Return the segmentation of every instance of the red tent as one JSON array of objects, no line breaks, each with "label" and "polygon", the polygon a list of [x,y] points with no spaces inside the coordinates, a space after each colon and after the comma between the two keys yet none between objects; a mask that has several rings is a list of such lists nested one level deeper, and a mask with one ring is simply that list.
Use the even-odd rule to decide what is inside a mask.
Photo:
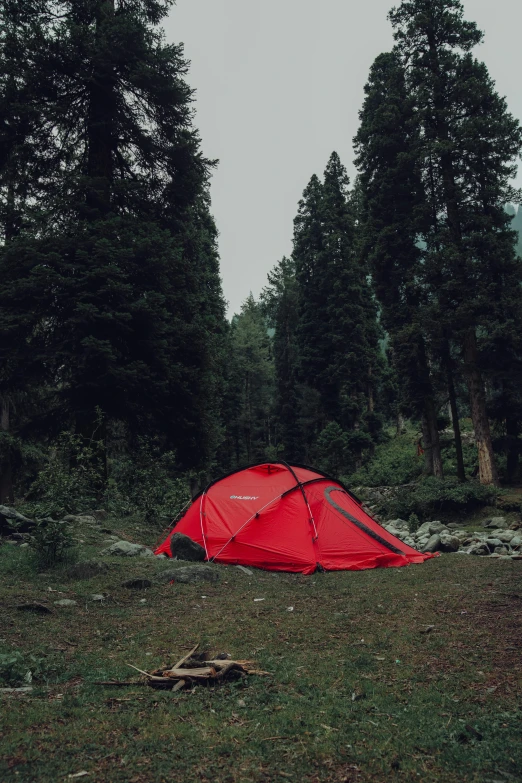
[{"label": "red tent", "polygon": [[156,553],[171,556],[170,539],[173,532],[184,533],[205,548],[208,561],[257,567],[264,569],[312,574],[317,570],[360,570],[381,567],[397,567],[423,562],[433,555],[420,553],[388,533],[364,511],[360,502],[340,483],[313,469],[302,466],[291,466],[282,462],[256,465],[233,473],[214,482],[195,498],[191,505]]}]

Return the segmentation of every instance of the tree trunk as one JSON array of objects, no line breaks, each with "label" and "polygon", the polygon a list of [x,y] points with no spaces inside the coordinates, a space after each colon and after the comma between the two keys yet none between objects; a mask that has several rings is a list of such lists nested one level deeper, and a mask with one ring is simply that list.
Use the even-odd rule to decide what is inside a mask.
[{"label": "tree trunk", "polygon": [[396,422],[396,432],[397,436],[398,436],[402,435],[405,431],[405,420],[403,414],[400,412],[398,412]]},{"label": "tree trunk", "polygon": [[480,484],[491,485],[499,485],[498,476],[493,449],[489,422],[486,409],[486,399],[482,374],[478,365],[478,355],[475,329],[471,329],[466,336],[464,343],[464,360],[470,396],[471,411],[478,453],[479,473]]},{"label": "tree trunk", "polygon": [[[0,506],[14,502],[14,496],[12,478],[12,465],[11,460],[10,447],[6,446],[5,451],[1,458],[0,465]],[[9,433],[10,429],[10,407],[9,403],[6,399],[2,399],[1,403],[0,420],[0,428],[2,432]]]},{"label": "tree trunk", "polygon": [[443,359],[446,371],[449,399],[449,404],[454,434],[457,463],[457,474],[459,482],[465,482],[466,478],[464,462],[463,456],[462,441],[458,412],[457,401],[449,343],[446,340],[443,349]]},{"label": "tree trunk", "polygon": [[519,442],[518,438],[519,428],[517,418],[508,415],[506,418],[506,434],[508,439],[507,454],[506,476],[508,483],[512,484],[516,482],[519,465]]},{"label": "tree trunk", "polygon": [[425,469],[428,474],[440,478],[444,477],[437,420],[436,409],[433,399],[430,397],[426,397],[424,403],[424,411],[422,421],[423,440],[425,453]]}]

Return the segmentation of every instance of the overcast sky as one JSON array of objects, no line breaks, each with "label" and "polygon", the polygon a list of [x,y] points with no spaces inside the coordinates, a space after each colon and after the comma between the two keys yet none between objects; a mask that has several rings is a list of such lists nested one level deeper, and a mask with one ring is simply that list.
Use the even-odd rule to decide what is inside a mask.
[{"label": "overcast sky", "polygon": [[[358,128],[358,115],[370,66],[376,56],[392,47],[392,33],[386,14],[398,0],[351,0],[178,0],[165,27],[168,41],[184,42],[186,55],[191,61],[189,83],[196,88],[196,124],[200,130],[205,155],[221,160],[212,183],[212,207],[220,235],[221,268],[225,295],[230,307],[229,315],[237,312],[250,291],[257,297],[265,285],[267,273],[282,256],[291,252],[293,221],[301,193],[313,173],[321,174],[333,149],[338,151],[352,178],[354,174],[352,140]],[[486,32],[485,43],[475,50],[478,57],[485,61],[501,95],[506,95],[511,112],[522,120],[522,3],[518,0],[464,0],[466,16]]]}]

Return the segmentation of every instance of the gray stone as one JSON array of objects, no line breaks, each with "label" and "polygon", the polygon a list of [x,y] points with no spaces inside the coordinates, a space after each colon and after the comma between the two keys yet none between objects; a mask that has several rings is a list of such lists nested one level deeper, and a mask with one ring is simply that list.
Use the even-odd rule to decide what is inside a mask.
[{"label": "gray stone", "polygon": [[430,522],[429,526],[429,530],[431,535],[439,534],[443,532],[448,530],[447,526],[442,523],[438,521],[433,521],[435,522]]},{"label": "gray stone", "polygon": [[441,546],[441,537],[437,534],[432,535],[426,544],[422,549],[422,553],[433,553],[439,551]]},{"label": "gray stone", "polygon": [[158,559],[168,559],[166,554],[164,553],[160,553],[162,554],[156,555],[157,560]]},{"label": "gray stone", "polygon": [[236,567],[243,572],[248,575],[251,576],[253,575],[253,572],[249,569],[241,565],[237,565]]},{"label": "gray stone", "polygon": [[63,599],[53,602],[55,606],[69,607],[78,605],[76,601],[71,599]]},{"label": "gray stone", "polygon": [[102,552],[102,554],[117,556],[125,556],[129,557],[144,556],[153,556],[152,551],[141,545],[132,543],[124,540],[121,540],[116,542],[107,549]]},{"label": "gray stone", "polygon": [[481,556],[489,555],[490,553],[487,544],[483,543],[477,543],[472,545],[468,551],[470,555]]},{"label": "gray stone", "polygon": [[453,530],[451,531],[458,530],[460,527],[459,523],[448,523],[447,525],[448,529]]},{"label": "gray stone", "polygon": [[486,541],[487,545],[491,548],[501,547],[503,545],[501,540],[500,540],[496,538],[487,538]]},{"label": "gray stone", "polygon": [[391,526],[398,530],[407,530],[408,528],[408,522],[402,519],[399,518],[394,520],[389,520],[386,524]]},{"label": "gray stone", "polygon": [[181,533],[174,533],[170,540],[172,558],[193,562],[201,562],[205,560],[206,556],[205,549],[189,537]]},{"label": "gray stone", "polygon": [[106,596],[103,594],[92,594],[90,597],[92,601],[97,602],[102,602],[105,600]]},{"label": "gray stone", "polygon": [[136,589],[138,590],[143,589],[147,589],[153,586],[151,580],[140,578],[133,578],[126,581],[122,583],[122,587],[129,589]]},{"label": "gray stone", "polygon": [[417,538],[421,538],[426,535],[430,535],[430,522],[425,522],[420,526],[416,532],[416,536]]},{"label": "gray stone", "polygon": [[220,579],[220,575],[218,571],[210,566],[200,565],[195,565],[178,568],[171,568],[158,574],[156,578],[158,582],[163,583],[175,582],[192,584],[203,581],[214,583]]},{"label": "gray stone", "polygon": [[503,517],[495,517],[488,520],[484,523],[484,527],[488,528],[501,529],[506,529],[508,526],[507,520]]},{"label": "gray stone", "polygon": [[460,540],[456,536],[446,533],[442,533],[440,537],[441,543],[440,547],[441,551],[446,553],[459,551],[460,545]]},{"label": "gray stone", "polygon": [[508,549],[506,547],[502,546],[496,546],[494,550],[495,553],[502,556],[504,555],[508,555],[509,553]]},{"label": "gray stone", "polygon": [[495,531],[495,537],[499,539],[503,543],[511,543],[515,535],[514,531],[510,531],[506,530],[506,531]]},{"label": "gray stone", "polygon": [[522,544],[522,536],[518,535],[516,535],[510,540],[510,545],[514,548],[520,547]]},{"label": "gray stone", "polygon": [[102,562],[91,560],[77,563],[68,568],[66,574],[69,579],[90,579],[100,574],[107,572],[109,569],[108,565]]},{"label": "gray stone", "polygon": [[29,532],[35,524],[34,520],[29,519],[12,508],[0,505],[0,534],[8,535],[12,532]]}]

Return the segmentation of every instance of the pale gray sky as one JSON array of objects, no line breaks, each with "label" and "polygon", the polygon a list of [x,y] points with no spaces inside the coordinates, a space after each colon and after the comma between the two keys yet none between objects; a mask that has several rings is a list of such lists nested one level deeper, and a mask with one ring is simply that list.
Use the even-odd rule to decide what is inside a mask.
[{"label": "pale gray sky", "polygon": [[[186,56],[191,60],[189,83],[196,88],[197,125],[201,133],[205,155],[221,160],[212,183],[212,208],[220,234],[221,269],[225,296],[230,303],[230,314],[237,312],[251,290],[256,298],[266,283],[266,274],[283,255],[291,252],[293,221],[301,193],[313,173],[321,174],[333,149],[339,153],[352,178],[354,174],[352,139],[358,128],[358,115],[370,66],[376,56],[392,47],[392,35],[387,13],[397,0],[178,0],[165,27],[168,41],[185,43]],[[501,95],[506,95],[511,112],[522,120],[522,5],[519,0],[463,0],[467,18],[475,21],[486,34],[485,44],[475,50],[478,57],[485,61]]]}]

